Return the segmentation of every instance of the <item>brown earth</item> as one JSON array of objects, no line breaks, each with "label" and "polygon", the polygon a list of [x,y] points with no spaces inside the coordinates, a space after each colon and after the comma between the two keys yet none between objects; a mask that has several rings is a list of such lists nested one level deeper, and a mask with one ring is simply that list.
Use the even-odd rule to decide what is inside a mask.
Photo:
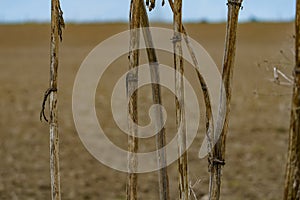
[{"label": "brown earth", "polygon": [[[240,24],[238,32],[236,63],[234,74],[231,118],[227,144],[227,157],[223,176],[222,199],[238,200],[242,199],[249,200],[255,199],[272,200],[282,199],[288,136],[291,88],[277,85],[272,82],[273,66],[277,66],[290,76],[293,65],[293,24],[289,23],[274,24],[260,23]],[[49,137],[47,124],[39,122],[39,114],[44,91],[48,88],[49,72],[49,25],[26,24],[28,25],[0,25],[0,32],[0,103],[1,108],[0,119],[0,199],[50,199],[49,156]],[[61,49],[59,72],[59,116],[61,177],[62,199],[125,199],[126,183],[126,174],[106,167],[89,154],[81,142],[75,128],[72,115],[72,91],[74,79],[82,61],[97,44],[116,33],[127,29],[127,24],[102,24],[82,25],[68,24],[64,33],[64,38]],[[109,99],[113,82],[129,66],[125,55],[113,64],[107,78],[100,82],[98,93],[100,98],[96,100],[98,116],[104,116],[102,123],[112,141],[119,146],[126,148],[125,135],[119,135],[109,113]],[[191,36],[204,46],[218,65],[222,63],[225,29],[225,24],[188,24],[187,29]],[[189,150],[191,183],[198,199],[207,194],[208,184],[207,159],[199,160],[197,156],[203,134],[203,127]],[[157,173],[140,174],[138,191],[140,199],[158,199]],[[169,168],[171,199],[177,199],[177,164],[173,163]],[[170,108],[168,121],[175,121],[172,95],[165,91],[165,101]],[[146,87],[140,94],[144,106],[151,103]],[[153,149],[153,139],[140,144],[142,151]],[[142,123],[147,123],[146,112],[141,111]],[[175,128],[172,124],[167,126],[167,131]],[[168,25],[156,24],[156,26],[171,27]],[[285,55],[280,54],[281,49]]]}]

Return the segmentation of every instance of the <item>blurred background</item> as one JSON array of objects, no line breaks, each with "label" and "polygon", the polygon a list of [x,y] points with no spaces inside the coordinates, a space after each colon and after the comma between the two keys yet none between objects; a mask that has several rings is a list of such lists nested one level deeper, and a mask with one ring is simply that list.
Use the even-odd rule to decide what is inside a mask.
[{"label": "blurred background", "polygon": [[[75,22],[79,23],[86,22],[124,22],[128,21],[128,17],[129,1],[123,0],[114,1],[94,0],[61,0],[61,6],[64,12],[65,20],[68,22]],[[259,21],[289,21],[294,18],[295,0],[244,0],[243,4],[245,9],[240,13],[240,22]],[[3,8],[0,13],[0,23],[12,23],[35,22],[46,22],[50,20],[50,1],[29,0],[23,1],[25,0],[0,0],[0,7]],[[183,20],[186,22],[224,22],[226,19],[226,0],[187,0],[183,2]],[[157,2],[157,8],[152,11],[149,17],[152,21],[171,22],[172,18],[171,11],[168,5],[161,7],[161,0]],[[118,10],[118,12],[113,12],[113,10]]]}]

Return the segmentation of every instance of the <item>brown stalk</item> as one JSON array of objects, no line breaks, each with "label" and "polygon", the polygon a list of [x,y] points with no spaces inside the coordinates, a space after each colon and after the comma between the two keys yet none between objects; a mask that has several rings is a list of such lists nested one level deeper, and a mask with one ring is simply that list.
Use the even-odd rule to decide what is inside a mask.
[{"label": "brown stalk", "polygon": [[210,172],[211,179],[210,199],[216,200],[220,200],[221,185],[222,171],[222,167],[225,163],[225,156],[226,138],[228,130],[229,116],[230,110],[231,94],[233,71],[235,58],[236,46],[236,36],[238,20],[239,12],[241,8],[242,0],[228,0],[228,15],[226,31],[225,50],[223,64],[222,78],[225,90],[221,89],[221,96],[225,92],[226,96],[226,109],[224,125],[219,139],[216,144],[214,148],[213,157],[213,162],[211,163]]},{"label": "brown stalk", "polygon": [[288,156],[286,168],[285,186],[284,193],[284,200],[293,200],[300,199],[300,108],[300,90],[299,92],[300,86],[300,0],[297,0],[296,5],[295,30],[295,59],[294,78],[294,82],[292,99],[290,123],[289,140]]},{"label": "brown stalk", "polygon": [[129,171],[127,179],[127,200],[137,200],[137,174],[136,174],[138,162],[137,157],[134,153],[137,153],[138,149],[138,137],[136,137],[137,133],[137,128],[136,124],[138,124],[137,96],[137,92],[136,90],[138,86],[138,70],[137,68],[139,64],[139,42],[140,38],[139,35],[140,19],[139,21],[140,14],[140,10],[141,0],[132,0],[130,10],[130,42],[129,63],[129,67],[130,71],[127,76],[127,94],[133,94],[130,96],[128,96],[129,100],[129,109],[128,118],[132,119],[132,123],[130,119],[128,124],[131,135],[128,136],[128,169]]},{"label": "brown stalk", "polygon": [[60,181],[59,156],[59,142],[58,123],[58,119],[57,115],[58,111],[57,104],[58,99],[57,96],[57,78],[59,47],[59,40],[62,40],[62,29],[64,26],[64,22],[62,17],[62,13],[59,0],[52,0],[51,13],[51,41],[50,52],[51,56],[50,73],[50,88],[56,89],[56,91],[51,92],[49,97],[50,119],[49,124],[50,122],[50,156],[51,186],[52,200],[61,200]]},{"label": "brown stalk", "polygon": [[[156,135],[156,145],[158,156],[158,165],[160,169],[158,173],[159,181],[159,192],[160,200],[166,200],[170,199],[169,194],[169,183],[167,169],[166,152],[163,148],[166,144],[165,128],[163,127]],[[151,81],[156,83],[160,83],[159,69],[159,65],[152,38],[152,36],[149,27],[149,20],[144,3],[141,7],[141,24],[143,28],[143,34],[144,36],[147,54],[150,67],[150,71]],[[161,89],[159,84],[152,84],[152,93],[153,103],[161,105],[162,104],[161,95]],[[163,113],[160,107],[157,115],[158,119],[156,120],[158,127],[162,127],[163,123]]]},{"label": "brown stalk", "polygon": [[[40,115],[40,120],[44,119],[45,121],[49,123],[50,133],[50,167],[51,189],[51,200],[61,200],[60,180],[59,157],[59,144],[58,121],[58,109],[57,104],[58,100],[57,91],[57,84],[59,57],[59,43],[62,38],[62,30],[64,27],[63,13],[61,9],[59,0],[51,0],[51,31],[50,54],[50,86],[45,93],[42,105],[42,109]],[[49,121],[46,117],[44,111],[46,102],[49,96],[49,108],[50,116]]]},{"label": "brown stalk", "polygon": [[182,0],[175,0],[174,3],[173,24],[174,34],[173,38],[174,58],[174,64],[175,70],[180,73],[176,73],[175,78],[175,91],[177,99],[175,99],[176,105],[176,123],[178,131],[178,154],[181,155],[178,160],[179,185],[179,200],[189,200],[189,194],[188,171],[188,155],[186,149],[186,128],[185,119],[184,96],[184,86],[183,77],[184,71],[182,53],[182,42],[181,44],[182,37],[181,35],[183,31],[182,28]]}]

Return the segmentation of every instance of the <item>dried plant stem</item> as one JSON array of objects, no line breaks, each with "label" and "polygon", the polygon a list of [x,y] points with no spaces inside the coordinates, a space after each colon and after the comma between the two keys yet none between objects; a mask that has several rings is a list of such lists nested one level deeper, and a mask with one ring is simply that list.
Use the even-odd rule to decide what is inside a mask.
[{"label": "dried plant stem", "polygon": [[[214,124],[213,120],[212,109],[210,101],[209,90],[205,81],[205,80],[200,72],[201,72],[201,70],[194,51],[190,44],[187,31],[185,29],[184,25],[182,25],[182,30],[184,39],[186,44],[188,48],[188,50],[193,62],[193,64],[195,67],[195,71],[197,75],[199,83],[200,83],[202,91],[204,96],[204,100],[206,109],[206,136],[208,140],[208,154],[209,154],[208,158],[210,163],[214,162],[213,161],[212,149],[213,147],[213,141],[210,134],[214,133]],[[168,0],[169,4],[174,14],[174,4],[172,0]],[[210,181],[210,188],[212,187],[211,185],[212,181]]]},{"label": "dried plant stem", "polygon": [[[201,86],[202,92],[203,92],[206,109],[206,134],[209,140],[209,137],[210,139],[209,133],[213,132],[213,123],[212,110],[210,100],[209,91],[206,83],[205,80],[200,72],[201,72],[201,70],[194,51],[192,47],[188,38],[188,34],[186,30],[185,29],[184,25],[182,25],[182,30],[184,39],[188,49],[190,55],[192,59],[196,74],[197,74],[198,80]],[[169,0],[169,3],[172,10],[174,13],[174,3],[171,1],[173,0]],[[213,145],[211,142],[209,143],[210,147],[208,147],[208,152],[211,152],[211,149]]]},{"label": "dried plant stem", "polygon": [[132,119],[132,124],[129,119],[129,130],[132,134],[128,136],[128,169],[129,171],[127,179],[127,200],[137,200],[137,174],[136,174],[138,162],[136,155],[133,153],[137,153],[138,149],[138,137],[134,137],[137,135],[138,114],[137,105],[137,92],[136,90],[138,86],[138,69],[137,69],[139,62],[139,41],[140,39],[139,34],[140,34],[138,29],[140,26],[140,7],[142,0],[131,0],[130,19],[130,42],[129,63],[129,67],[130,71],[127,76],[127,84],[128,94],[133,94],[127,98],[129,98],[129,109],[128,118]]},{"label": "dried plant stem", "polygon": [[214,148],[214,154],[213,152],[214,159],[211,164],[211,168],[210,173],[212,184],[211,182],[210,199],[216,200],[220,200],[221,183],[222,173],[222,167],[225,163],[225,156],[226,138],[228,130],[228,126],[230,109],[231,96],[232,80],[236,48],[236,34],[238,21],[239,11],[241,7],[242,0],[228,0],[228,17],[226,31],[225,50],[223,64],[222,78],[224,86],[225,91],[221,88],[221,93],[226,93],[226,109],[224,126],[221,133],[220,137],[216,144]]},{"label": "dried plant stem", "polygon": [[58,123],[58,119],[57,112],[58,114],[57,101],[58,101],[57,94],[57,74],[58,66],[59,44],[61,38],[62,40],[62,29],[64,26],[64,22],[62,17],[62,13],[59,0],[52,0],[51,7],[51,35],[50,54],[51,58],[50,59],[50,83],[51,93],[49,93],[49,98],[50,118],[49,122],[50,128],[50,164],[51,186],[51,194],[52,200],[61,200],[60,181],[59,158],[59,142]]},{"label": "dried plant stem", "polygon": [[[169,196],[169,183],[167,169],[166,152],[163,148],[166,144],[165,128],[163,126],[163,113],[160,107],[157,111],[156,119],[156,123],[158,127],[163,127],[156,135],[156,147],[159,151],[158,152],[158,165],[160,169],[158,173],[159,181],[159,192],[160,200],[166,200],[170,199]],[[159,65],[154,46],[151,34],[149,27],[149,22],[146,10],[144,3],[141,7],[141,22],[143,29],[143,33],[145,41],[146,49],[148,57],[150,68],[151,81],[156,83],[160,83],[159,69]],[[152,84],[152,93],[153,103],[161,105],[162,104],[161,95],[161,89],[159,84]]]},{"label": "dried plant stem", "polygon": [[180,156],[178,160],[179,185],[179,200],[189,200],[189,193],[188,170],[188,157],[186,149],[186,128],[185,119],[184,96],[184,86],[183,77],[184,71],[182,53],[182,46],[181,42],[182,38],[181,33],[182,35],[182,0],[175,0],[174,3],[173,24],[174,34],[173,38],[174,54],[174,64],[175,70],[180,73],[176,73],[175,78],[175,91],[177,99],[175,99],[176,105],[176,123],[178,131],[178,153]]},{"label": "dried plant stem", "polygon": [[295,32],[296,30],[295,37],[295,59],[294,78],[294,82],[292,99],[291,114],[290,122],[289,141],[288,157],[286,169],[285,185],[284,196],[284,200],[293,200],[300,199],[300,108],[299,110],[300,104],[300,90],[299,92],[300,86],[300,0],[297,0],[296,5]]}]

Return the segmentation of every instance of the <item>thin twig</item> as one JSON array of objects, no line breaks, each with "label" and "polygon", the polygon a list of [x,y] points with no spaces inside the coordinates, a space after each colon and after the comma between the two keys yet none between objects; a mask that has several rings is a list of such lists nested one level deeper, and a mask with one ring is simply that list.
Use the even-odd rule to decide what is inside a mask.
[{"label": "thin twig", "polygon": [[[293,85],[293,80],[288,77],[276,67],[274,67],[273,70],[274,80],[273,78],[274,83],[279,84],[277,85],[289,86]],[[280,80],[280,76],[281,77],[287,81],[288,82],[283,82]]]},{"label": "thin twig", "polygon": [[[186,44],[188,48],[189,53],[192,59],[198,79],[199,83],[200,83],[201,87],[204,97],[205,104],[206,108],[206,135],[209,141],[210,147],[208,148],[208,152],[211,152],[212,145],[213,147],[212,140],[210,139],[210,135],[209,133],[213,132],[213,120],[212,111],[209,93],[209,89],[208,88],[205,80],[200,72],[201,72],[200,66],[198,62],[194,51],[190,43],[188,36],[188,34],[183,24],[182,26],[183,36]],[[174,12],[174,5],[172,0],[168,0],[171,8],[172,12]]]},{"label": "thin twig", "polygon": [[199,179],[193,184],[190,182],[189,186],[190,196],[193,196],[194,200],[198,200],[196,193],[194,189],[194,188],[203,180]]},{"label": "thin twig", "polygon": [[42,107],[40,113],[40,120],[42,123],[43,118],[46,122],[49,122],[45,114],[45,106],[49,96],[51,92],[57,92],[57,89],[55,88],[48,88],[45,92],[42,104]]}]

